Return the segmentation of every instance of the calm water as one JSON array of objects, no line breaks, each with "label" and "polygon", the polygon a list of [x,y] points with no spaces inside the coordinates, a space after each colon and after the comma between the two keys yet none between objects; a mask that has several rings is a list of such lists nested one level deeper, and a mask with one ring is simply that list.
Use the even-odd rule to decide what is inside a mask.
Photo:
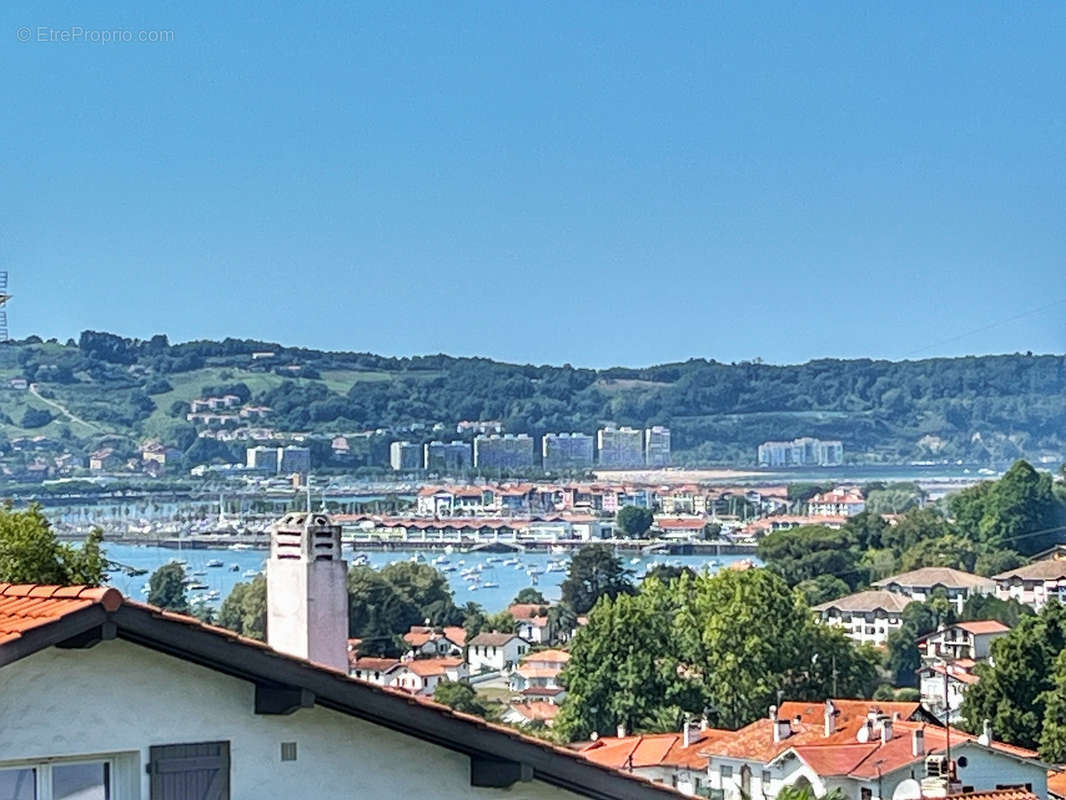
[{"label": "calm water", "polygon": [[[425,562],[438,568],[453,567],[454,571],[445,572],[454,591],[456,603],[477,602],[490,612],[505,608],[520,590],[534,584],[526,569],[544,570],[537,578],[537,587],[548,600],[558,600],[561,586],[566,571],[546,572],[549,561],[566,564],[569,554],[553,555],[545,553],[511,555],[482,553],[454,553],[447,557],[449,564],[432,564],[440,553],[424,552]],[[205,573],[194,577],[220,593],[220,599],[211,603],[217,606],[237,582],[249,580],[243,573],[264,569],[267,550],[185,550],[180,553],[174,549],[105,542],[107,557],[122,564],[147,569],[150,573],[133,578],[118,572],[109,574],[109,583],[133,599],[144,599],[142,588],[146,586],[151,571],[173,559],[181,558],[188,562],[187,570]],[[624,565],[638,575],[653,563],[666,563],[713,571],[747,556],[671,556],[637,557],[627,554],[622,557]],[[365,552],[370,565],[379,568],[393,562],[410,560],[416,553],[399,551],[385,552]],[[474,591],[459,572],[478,565],[482,567],[479,587]],[[518,567],[497,562],[512,557],[520,559]],[[351,562],[358,552],[345,547],[345,557]],[[207,561],[222,560],[224,567],[207,567]],[[485,583],[496,583],[499,587],[485,587]],[[201,591],[189,593],[194,599]]]}]

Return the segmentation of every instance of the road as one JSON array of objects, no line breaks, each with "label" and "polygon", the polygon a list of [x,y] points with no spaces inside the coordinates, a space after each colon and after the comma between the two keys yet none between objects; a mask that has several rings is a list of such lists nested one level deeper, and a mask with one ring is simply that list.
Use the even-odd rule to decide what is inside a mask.
[{"label": "road", "polygon": [[64,406],[56,402],[41,395],[38,390],[36,382],[29,385],[29,392],[39,400],[57,410],[71,421],[84,426],[95,432],[100,433],[105,432],[96,425],[85,420],[79,417],[70,411]]}]

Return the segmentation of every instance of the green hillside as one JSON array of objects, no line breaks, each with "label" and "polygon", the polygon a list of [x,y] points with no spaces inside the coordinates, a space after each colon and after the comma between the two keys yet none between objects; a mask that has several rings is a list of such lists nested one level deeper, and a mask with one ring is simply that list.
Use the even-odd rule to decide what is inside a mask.
[{"label": "green hillside", "polygon": [[[848,460],[895,462],[923,459],[1000,463],[1019,457],[1053,459],[1066,453],[1066,357],[1055,355],[1005,355],[902,362],[827,359],[799,365],[727,364],[702,359],[642,368],[587,369],[507,364],[479,358],[456,358],[440,355],[398,359],[357,352],[325,352],[249,340],[200,341],[171,345],[164,335],[145,341],[86,331],[77,343],[42,342],[33,338],[8,345],[0,369],[0,433],[8,438],[43,435],[86,450],[108,440],[133,447],[149,437],[192,451],[193,460],[210,460],[211,447],[196,443],[198,429],[186,420],[190,402],[207,393],[236,392],[244,403],[271,407],[268,418],[260,424],[277,430],[326,433],[386,429],[414,438],[447,435],[459,420],[500,419],[508,432],[593,431],[604,424],[671,426],[676,463],[751,464],[759,442],[807,435],[844,440]],[[9,389],[11,378],[26,378],[34,389]]]}]

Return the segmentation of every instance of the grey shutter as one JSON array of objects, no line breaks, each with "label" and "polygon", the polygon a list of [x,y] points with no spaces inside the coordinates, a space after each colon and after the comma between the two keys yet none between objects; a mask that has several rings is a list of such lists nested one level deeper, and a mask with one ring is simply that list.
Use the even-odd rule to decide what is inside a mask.
[{"label": "grey shutter", "polygon": [[229,783],[230,766],[229,741],[203,743],[150,746],[150,800],[230,800]]}]

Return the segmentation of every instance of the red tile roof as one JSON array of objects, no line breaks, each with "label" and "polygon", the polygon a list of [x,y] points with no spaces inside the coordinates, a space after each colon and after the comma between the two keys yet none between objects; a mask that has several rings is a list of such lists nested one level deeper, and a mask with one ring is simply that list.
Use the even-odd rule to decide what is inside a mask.
[{"label": "red tile roof", "polygon": [[124,602],[121,593],[112,588],[94,588],[83,586],[69,586],[65,587],[23,584],[0,583],[0,644],[19,638],[24,631],[54,622],[73,612],[98,604],[108,611],[115,611]]},{"label": "red tile roof", "polygon": [[1002,633],[1009,632],[1010,628],[1004,624],[996,620],[980,620],[974,621],[956,623],[954,627],[960,628],[970,633],[977,634]]},{"label": "red tile roof", "polygon": [[435,659],[417,659],[405,662],[401,665],[420,677],[427,677],[446,674],[447,670],[455,668],[463,663],[462,659],[456,658],[439,658]]},{"label": "red tile roof", "polygon": [[[951,796],[951,800],[1038,800],[1037,796],[1031,792],[1020,788],[1015,788],[1011,789],[1001,789],[978,792],[962,793]],[[1049,779],[1049,792],[1050,790],[1050,777]]]},{"label": "red tile roof", "polygon": [[552,721],[559,713],[560,707],[553,703],[545,701],[528,701],[520,703],[514,703],[510,704],[510,709],[531,721],[539,720],[546,722]]},{"label": "red tile roof", "polygon": [[583,747],[579,753],[595,763],[623,770],[657,766],[673,766],[706,769],[708,759],[701,753],[714,739],[732,734],[734,732],[714,729],[692,731],[689,747],[684,747],[683,733],[650,734],[621,737],[603,737]]},{"label": "red tile roof", "polygon": [[561,665],[568,663],[571,657],[569,652],[557,649],[549,649],[531,653],[521,658],[522,664],[544,663]]}]

